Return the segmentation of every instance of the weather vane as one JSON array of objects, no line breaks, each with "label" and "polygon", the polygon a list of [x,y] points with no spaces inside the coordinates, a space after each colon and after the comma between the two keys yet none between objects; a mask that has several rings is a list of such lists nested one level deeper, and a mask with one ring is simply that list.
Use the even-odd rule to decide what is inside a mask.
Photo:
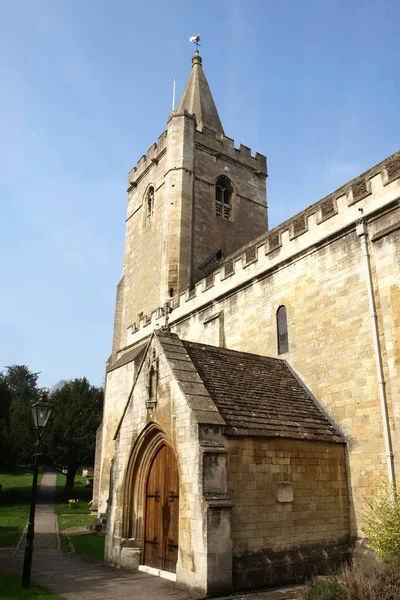
[{"label": "weather vane", "polygon": [[200,45],[200,34],[195,35],[197,36],[192,36],[189,38],[189,42],[194,42],[196,46],[196,50],[198,53],[198,49]]}]

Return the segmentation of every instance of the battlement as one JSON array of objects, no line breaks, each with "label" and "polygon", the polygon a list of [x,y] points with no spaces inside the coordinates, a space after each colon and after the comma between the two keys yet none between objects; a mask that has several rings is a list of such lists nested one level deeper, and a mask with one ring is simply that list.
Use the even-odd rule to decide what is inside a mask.
[{"label": "battlement", "polygon": [[128,183],[129,187],[134,186],[145,170],[153,163],[157,164],[162,154],[166,148],[167,144],[167,129],[159,137],[157,143],[153,143],[146,153],[140,158],[135,167],[132,168],[128,175]]},{"label": "battlement", "polygon": [[[365,218],[400,198],[400,151],[399,151],[327,196],[253,241],[225,259],[214,271],[172,300],[171,326],[177,322],[236,289],[249,284],[253,281],[278,268],[300,253],[305,252],[345,229],[355,225],[360,218],[360,208]],[[133,345],[148,336],[150,331],[163,325],[163,310],[157,309],[149,315],[143,316],[139,323],[132,324],[127,331],[127,345]]]},{"label": "battlement", "polygon": [[197,145],[202,146],[212,151],[217,156],[221,155],[226,159],[244,164],[254,171],[262,175],[267,176],[267,165],[265,156],[256,152],[253,157],[250,148],[241,144],[236,149],[234,140],[224,135],[219,134],[205,127],[200,131],[196,130],[196,135],[195,140]]},{"label": "battlement", "polygon": [[[203,146],[213,153],[216,157],[220,156],[229,161],[237,162],[248,167],[257,174],[266,177],[267,175],[267,165],[265,156],[257,152],[253,156],[250,148],[242,144],[236,149],[233,139],[204,127],[202,131],[195,130],[195,142],[199,147]],[[138,161],[135,167],[132,168],[128,175],[128,189],[135,187],[145,171],[153,164],[157,164],[167,147],[167,137],[168,131],[166,130],[159,137],[157,143],[153,143],[148,150]],[[196,118],[186,110],[181,112],[176,111],[172,111],[168,119],[168,123],[175,117],[184,116]]]},{"label": "battlement", "polygon": [[193,120],[196,121],[196,115],[191,113],[187,110],[180,110],[174,109],[176,110],[172,110],[168,117],[167,121],[167,125],[173,118],[177,117],[181,117],[184,116],[188,117]]}]

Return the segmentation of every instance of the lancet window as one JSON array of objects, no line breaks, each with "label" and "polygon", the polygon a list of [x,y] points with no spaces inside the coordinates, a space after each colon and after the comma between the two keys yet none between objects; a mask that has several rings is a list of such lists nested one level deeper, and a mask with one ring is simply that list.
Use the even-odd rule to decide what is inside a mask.
[{"label": "lancet window", "polygon": [[278,354],[282,354],[289,351],[288,334],[287,316],[286,307],[282,305],[278,309],[276,314],[277,326],[277,336],[278,350]]},{"label": "lancet window", "polygon": [[220,176],[216,182],[215,198],[216,204],[216,216],[227,220],[231,220],[232,206],[232,202],[233,188],[231,183],[228,177],[224,176]]},{"label": "lancet window", "polygon": [[154,187],[152,186],[151,185],[148,189],[146,197],[146,218],[148,224],[152,221],[154,210]]}]

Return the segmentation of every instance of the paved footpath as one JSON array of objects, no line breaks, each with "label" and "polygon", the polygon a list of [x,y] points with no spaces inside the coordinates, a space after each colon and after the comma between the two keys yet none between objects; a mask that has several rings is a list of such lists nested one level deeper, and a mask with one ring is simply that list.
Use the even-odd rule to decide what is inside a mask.
[{"label": "paved footpath", "polygon": [[[131,571],[123,571],[76,554],[59,554],[58,549],[57,525],[54,502],[56,475],[52,473],[44,473],[38,493],[38,498],[36,510],[34,547],[32,571],[32,578],[67,600],[143,600],[200,600],[203,596],[196,595],[180,588],[173,582],[141,572]],[[0,553],[0,570],[12,573],[22,573],[25,540],[11,553],[9,548]],[[237,600],[286,600],[298,598],[295,588],[240,595],[229,596]]]}]

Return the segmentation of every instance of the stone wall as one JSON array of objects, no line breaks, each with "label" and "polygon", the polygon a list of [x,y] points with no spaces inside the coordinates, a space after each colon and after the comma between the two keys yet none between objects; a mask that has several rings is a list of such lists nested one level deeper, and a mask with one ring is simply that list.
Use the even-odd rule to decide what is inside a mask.
[{"label": "stone wall", "polygon": [[[174,450],[178,465],[180,485],[179,496],[179,553],[177,565],[177,582],[192,589],[216,594],[229,591],[231,586],[230,504],[222,501],[226,494],[226,452],[221,431],[222,420],[215,408],[210,416],[204,408],[197,410],[189,404],[155,336],[145,357],[157,356],[158,366],[156,404],[152,409],[145,405],[148,398],[147,371],[145,362],[139,372],[129,401],[125,401],[125,407],[117,429],[110,487],[105,559],[117,566],[134,568],[143,562],[144,523],[145,513],[143,502],[145,489],[140,487],[140,480],[145,485],[146,475],[152,456],[136,466],[132,462],[139,444],[146,448],[146,431],[157,429]],[[179,357],[172,360],[180,372],[190,370],[190,360],[183,358],[189,365],[183,365]],[[187,382],[187,386],[194,388],[197,384]],[[207,425],[206,421],[211,419],[215,425]],[[177,352],[171,351],[172,356],[177,356]]]},{"label": "stone wall", "polygon": [[251,438],[230,438],[228,442],[228,490],[233,504],[232,525],[234,584],[236,589],[274,585],[278,583],[302,581],[313,572],[326,573],[335,568],[339,562],[349,557],[349,539],[350,527],[345,448],[342,444],[326,444],[294,440]]},{"label": "stone wall", "polygon": [[93,490],[91,509],[93,511],[98,511],[99,502],[100,486],[101,464],[102,448],[103,428],[103,424],[101,423],[97,430],[96,435],[96,446],[94,467]]},{"label": "stone wall", "polygon": [[[365,496],[373,494],[387,472],[378,385],[365,271],[363,264],[360,240],[356,232],[356,223],[362,217],[367,222],[373,281],[396,472],[399,479],[400,379],[400,313],[400,244],[399,240],[400,152],[335,192],[235,253],[209,276],[175,298],[170,319],[172,330],[182,338],[270,356],[277,356],[276,310],[283,304],[287,308],[290,351],[282,356],[299,375],[343,433],[348,443],[347,465],[349,477],[350,529],[352,536],[363,535],[361,517]],[[131,375],[125,373],[123,367],[107,378],[105,423],[110,422],[103,431],[102,507],[108,495],[108,475],[114,450],[111,432],[121,415],[130,390]],[[149,336],[162,322],[157,314],[150,312],[135,329],[124,322],[121,341],[129,346],[116,352],[118,360]],[[135,292],[132,286],[128,299]]]},{"label": "stone wall", "polygon": [[105,514],[107,510],[107,502],[109,497],[110,475],[115,446],[114,437],[125,406],[130,393],[136,372],[139,365],[133,361],[107,373],[101,432],[101,453],[96,448],[96,458],[100,458],[100,472],[98,476],[96,475],[94,484],[98,490],[98,507],[99,515]]},{"label": "stone wall", "polygon": [[[126,347],[126,332],[128,328],[135,331],[148,325],[149,315],[173,297],[178,296],[202,276],[200,266],[221,248],[225,257],[267,230],[266,183],[266,158],[259,154],[252,156],[249,148],[242,146],[236,149],[232,140],[203,128],[203,132],[195,131],[195,118],[186,112],[173,111],[168,120],[168,129],[140,160],[129,176],[128,198],[123,275],[118,291],[114,331],[113,360],[116,360],[117,353]],[[227,221],[215,215],[215,179],[224,174],[231,178],[234,189],[232,204],[232,219]],[[154,211],[151,220],[147,219],[147,193],[151,185],[155,188]]]},{"label": "stone wall", "polygon": [[[156,158],[141,161],[146,163],[146,169],[137,173],[133,184],[131,180],[128,192],[128,199],[124,255],[123,279],[124,283],[122,294],[117,310],[122,315],[115,321],[115,328],[120,327],[122,331],[134,323],[145,322],[144,315],[161,304],[160,275],[161,271],[163,248],[163,227],[165,216],[165,185],[164,176],[166,168],[166,136]],[[150,186],[154,187],[154,210],[151,220],[147,219],[146,196]],[[115,333],[114,338],[118,346],[114,346],[115,351],[125,344],[124,338]]]},{"label": "stone wall", "polygon": [[[129,479],[127,472],[129,459],[136,440],[147,425],[154,421],[165,433],[168,439],[177,450],[177,457],[181,488],[180,493],[181,535],[179,542],[181,550],[178,568],[189,574],[192,570],[194,583],[202,576],[200,563],[193,550],[203,553],[201,507],[200,503],[194,501],[198,490],[200,476],[199,471],[198,435],[197,424],[193,420],[176,386],[171,381],[170,371],[164,357],[159,355],[157,405],[154,411],[150,412],[146,409],[147,391],[147,379],[145,367],[141,370],[125,414],[120,426],[117,438],[113,469],[113,491],[106,543],[106,559],[116,565],[120,565],[124,540],[131,538],[131,531],[126,530],[126,520],[130,517],[124,514],[124,502],[125,486],[134,484]],[[142,551],[143,531],[136,535],[140,554]],[[139,556],[137,564],[143,560]]]},{"label": "stone wall", "polygon": [[[193,280],[198,281],[203,275],[199,267],[216,251],[221,249],[225,257],[231,254],[263,233],[267,231],[266,182],[267,170],[265,157],[258,154],[253,158],[249,149],[243,146],[235,149],[232,141],[228,138],[218,139],[215,133],[204,128],[202,132],[196,131],[194,216],[193,225]],[[226,175],[231,181],[233,188],[231,219],[227,220],[215,215],[215,182],[220,175]]]},{"label": "stone wall", "polygon": [[[172,330],[185,339],[218,345],[222,341],[228,348],[277,357],[276,311],[282,303],[287,309],[289,333],[289,352],[279,357],[286,359],[318,399],[348,440],[350,481],[352,509],[351,513],[352,535],[362,535],[361,513],[364,505],[364,497],[373,493],[387,471],[367,287],[360,240],[356,232],[356,224],[362,215],[368,225],[372,269],[396,467],[399,476],[399,373],[399,240],[400,154],[397,153],[333,194],[257,240],[217,268],[212,276],[198,283],[192,292],[180,296],[170,317]],[[146,333],[142,330],[133,335],[128,331],[127,339],[136,344]],[[158,326],[154,317],[148,329]]]},{"label": "stone wall", "polygon": [[[256,239],[227,258],[213,273],[197,283],[193,289],[188,289],[173,300],[174,312],[170,322],[177,322],[196,313],[201,308],[217,301],[226,294],[232,295],[235,291],[281,266],[291,260],[297,260],[299,256],[321,246],[332,238],[352,227],[355,231],[355,225],[361,216],[372,220],[389,206],[398,201],[400,194],[400,151],[324,198],[267,233]],[[144,328],[134,329],[128,326],[126,330],[125,342],[127,346],[135,344],[149,335],[149,330]],[[145,316],[144,324],[151,325],[150,330],[158,326],[160,315],[155,311]],[[369,190],[366,195],[359,195],[360,186]]]},{"label": "stone wall", "polygon": [[[373,494],[386,472],[386,460],[382,429],[382,422],[366,282],[359,238],[353,229],[338,235],[319,247],[283,264],[251,284],[195,313],[190,319],[181,320],[173,329],[184,339],[209,343],[207,324],[214,313],[222,314],[224,344],[228,348],[277,357],[277,336],[276,313],[280,305],[286,305],[288,320],[289,352],[281,355],[296,371],[344,434],[348,442],[353,509],[352,514],[352,535],[362,535],[360,515],[364,505],[364,496]],[[394,439],[400,425],[397,393],[399,388],[398,357],[399,322],[396,301],[399,287],[398,262],[396,241],[386,245],[381,258],[373,250],[378,241],[371,244],[384,365],[386,374],[389,411]],[[384,227],[387,217],[382,217],[371,224],[371,233]],[[382,287],[376,283],[381,280],[380,265],[389,267],[382,274]],[[398,451],[395,463],[398,469]]]},{"label": "stone wall", "polygon": [[392,211],[372,224],[372,246],[374,284],[376,291],[377,312],[379,319],[378,323],[381,334],[381,343],[384,358],[386,389],[388,399],[389,415],[392,425],[392,431],[395,459],[398,481],[400,477],[400,458],[399,454],[400,444],[400,211]]}]

